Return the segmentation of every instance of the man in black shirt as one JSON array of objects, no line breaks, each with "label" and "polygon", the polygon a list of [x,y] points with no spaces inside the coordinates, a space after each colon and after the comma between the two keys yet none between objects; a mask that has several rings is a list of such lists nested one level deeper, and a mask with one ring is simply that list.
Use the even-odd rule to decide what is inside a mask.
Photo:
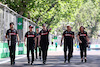
[{"label": "man in black shirt", "polygon": [[6,37],[8,41],[8,43],[10,54],[11,66],[13,64],[14,66],[15,62],[15,56],[16,44],[16,37],[18,41],[18,46],[19,44],[19,37],[18,33],[16,29],[14,29],[14,23],[12,21],[10,24],[10,29],[7,30],[5,38]]},{"label": "man in black shirt", "polygon": [[47,52],[49,44],[49,38],[48,40],[49,33],[51,29],[48,30],[46,27],[46,24],[43,24],[42,26],[43,28],[40,32],[39,39],[39,43],[38,44],[40,45],[42,52],[43,64],[47,63],[46,62],[47,56]]},{"label": "man in black shirt", "polygon": [[68,61],[70,64],[70,60],[72,53],[71,55],[72,51],[72,45],[74,36],[74,32],[71,31],[71,27],[69,26],[67,26],[67,30],[64,31],[62,37],[61,41],[61,45],[59,46],[62,46],[62,41],[64,37],[64,56],[65,60],[64,63],[66,63],[67,57],[66,59],[67,49],[68,47]]},{"label": "man in black shirt", "polygon": [[30,59],[29,54],[31,50],[32,61],[31,59],[31,66],[33,64],[34,58],[34,50],[36,43],[36,34],[33,30],[33,26],[31,25],[29,25],[29,30],[30,31],[26,32],[24,40],[25,46],[26,46],[25,40],[27,37],[27,54],[28,64],[30,64]]},{"label": "man in black shirt", "polygon": [[41,48],[42,47],[38,46],[38,43],[39,39],[38,41],[39,37],[39,27],[36,27],[36,33],[37,37],[36,35],[37,43],[36,47],[35,45],[36,56],[36,60],[38,58],[37,55],[37,48],[39,48],[39,57],[41,61]]}]

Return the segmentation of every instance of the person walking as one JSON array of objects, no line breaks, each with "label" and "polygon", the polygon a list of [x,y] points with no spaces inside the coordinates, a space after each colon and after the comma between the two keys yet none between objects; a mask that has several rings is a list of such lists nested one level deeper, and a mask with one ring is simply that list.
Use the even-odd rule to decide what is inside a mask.
[{"label": "person walking", "polygon": [[8,43],[10,54],[11,65],[14,65],[15,63],[15,57],[16,45],[16,39],[17,37],[18,44],[19,46],[19,36],[17,31],[14,27],[14,23],[12,21],[10,24],[10,29],[7,30],[5,38],[6,37],[8,41]]},{"label": "person walking", "polygon": [[77,37],[79,41],[80,50],[81,62],[83,62],[83,55],[84,57],[85,62],[87,62],[87,48],[89,41],[88,35],[86,31],[84,31],[85,29],[82,25],[80,28],[80,33],[79,31]]},{"label": "person walking", "polygon": [[43,64],[45,64],[47,59],[47,54],[49,43],[49,33],[51,29],[47,29],[46,26],[46,24],[42,24],[43,29],[40,31],[39,39],[39,43],[38,43],[41,48],[42,52]]},{"label": "person walking", "polygon": [[[34,50],[36,43],[37,38],[36,40],[36,34],[33,30],[33,25],[29,25],[29,30],[30,31],[26,32],[24,39],[25,46],[27,46],[27,50],[27,54],[28,64],[30,64],[30,56],[29,55],[31,50],[31,58],[32,56],[31,64],[32,66],[34,59]],[[26,44],[25,40],[26,40],[27,37],[27,45]]]},{"label": "person walking", "polygon": [[67,30],[64,31],[61,39],[61,45],[59,46],[62,46],[62,41],[64,37],[64,59],[65,57],[64,63],[66,63],[67,57],[67,49],[68,51],[68,63],[70,63],[70,59],[72,54],[71,55],[72,51],[72,45],[74,36],[74,32],[72,30],[71,32],[71,27],[69,26],[67,26]]}]

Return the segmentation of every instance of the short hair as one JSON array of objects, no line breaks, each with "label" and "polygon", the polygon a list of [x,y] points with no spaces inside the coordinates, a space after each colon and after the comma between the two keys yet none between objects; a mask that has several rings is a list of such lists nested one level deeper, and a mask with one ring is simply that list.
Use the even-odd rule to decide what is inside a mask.
[{"label": "short hair", "polygon": [[82,26],[80,26],[80,31],[82,27],[83,27],[84,30],[85,28],[86,27]]},{"label": "short hair", "polygon": [[14,25],[13,21],[12,23],[11,21],[10,26],[13,24]]}]

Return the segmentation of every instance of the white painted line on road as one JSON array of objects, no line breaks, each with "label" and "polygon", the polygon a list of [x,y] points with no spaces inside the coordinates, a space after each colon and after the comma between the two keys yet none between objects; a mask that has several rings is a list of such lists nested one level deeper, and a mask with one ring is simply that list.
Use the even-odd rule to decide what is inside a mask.
[{"label": "white painted line on road", "polygon": [[[3,64],[9,62],[11,60],[5,60],[1,62],[0,63],[1,64]],[[14,59],[16,60],[26,57],[26,55],[24,55],[22,56]]]}]

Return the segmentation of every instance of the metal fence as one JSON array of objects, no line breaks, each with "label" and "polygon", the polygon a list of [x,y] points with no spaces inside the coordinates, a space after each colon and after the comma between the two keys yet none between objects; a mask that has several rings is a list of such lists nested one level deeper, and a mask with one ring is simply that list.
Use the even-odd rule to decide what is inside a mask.
[{"label": "metal fence", "polygon": [[6,6],[2,4],[0,4],[0,42],[6,42],[6,41],[5,37],[7,29],[9,29],[9,24],[10,22],[14,22],[15,26],[14,24],[16,30],[17,28],[17,19],[19,18],[23,18],[23,29],[22,30],[18,30],[19,38],[20,36],[20,41],[23,42],[23,39],[25,34],[28,30],[29,23],[30,25],[31,23],[34,27],[34,32],[35,30],[35,26],[37,26],[34,22],[18,14],[11,9]]}]

